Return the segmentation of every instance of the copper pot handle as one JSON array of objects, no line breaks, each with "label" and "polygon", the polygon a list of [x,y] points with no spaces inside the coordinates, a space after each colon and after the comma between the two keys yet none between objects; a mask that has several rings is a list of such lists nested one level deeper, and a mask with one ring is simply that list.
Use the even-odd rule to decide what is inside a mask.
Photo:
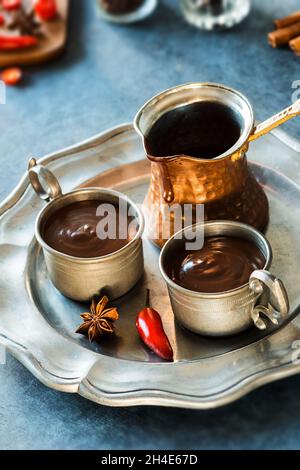
[{"label": "copper pot handle", "polygon": [[300,115],[300,98],[291,105],[277,114],[271,117],[265,121],[257,125],[252,133],[249,138],[249,142],[253,141],[262,136],[268,133],[275,128],[279,126],[285,122],[299,115]]}]

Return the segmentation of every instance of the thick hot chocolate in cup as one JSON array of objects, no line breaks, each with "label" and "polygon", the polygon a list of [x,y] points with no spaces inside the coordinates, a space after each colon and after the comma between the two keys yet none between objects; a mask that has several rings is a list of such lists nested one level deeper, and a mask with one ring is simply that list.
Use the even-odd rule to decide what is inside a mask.
[{"label": "thick hot chocolate in cup", "polygon": [[141,6],[144,0],[100,0],[100,3],[107,12],[114,14],[122,14],[129,13],[135,10]]},{"label": "thick hot chocolate in cup", "polygon": [[[110,254],[119,250],[129,243],[135,237],[138,228],[135,224],[131,224],[134,218],[122,213],[117,205],[113,205],[115,212],[116,219],[111,221],[112,215],[105,214],[102,216],[97,215],[97,209],[102,202],[99,200],[88,200],[84,201],[77,201],[62,207],[53,212],[44,222],[41,231],[43,240],[52,248],[62,253],[76,257],[83,258],[92,258],[104,256]],[[104,218],[116,228],[116,236],[111,238],[100,239],[97,233],[97,226]],[[127,237],[120,237],[120,226],[127,228]]]},{"label": "thick hot chocolate in cup", "polygon": [[192,291],[207,293],[216,293],[225,292],[242,286],[248,283],[251,273],[255,270],[263,268],[266,262],[265,257],[255,244],[245,239],[228,236],[213,236],[205,239],[203,248],[199,250],[184,250],[184,241],[172,255],[172,259],[166,261],[166,271],[169,277],[177,284]]}]

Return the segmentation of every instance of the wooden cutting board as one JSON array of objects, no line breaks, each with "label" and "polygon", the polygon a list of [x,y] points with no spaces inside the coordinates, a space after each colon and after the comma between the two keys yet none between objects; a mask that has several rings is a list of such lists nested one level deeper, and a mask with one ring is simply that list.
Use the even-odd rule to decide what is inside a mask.
[{"label": "wooden cutting board", "polygon": [[[66,43],[67,35],[67,25],[69,6],[69,0],[56,0],[59,13],[57,19],[42,23],[41,28],[43,35],[39,40],[39,43],[35,46],[31,48],[15,51],[0,52],[0,67],[6,67],[16,65],[32,65],[47,61],[58,55],[63,49]],[[0,27],[0,33],[5,34],[6,30]]]}]

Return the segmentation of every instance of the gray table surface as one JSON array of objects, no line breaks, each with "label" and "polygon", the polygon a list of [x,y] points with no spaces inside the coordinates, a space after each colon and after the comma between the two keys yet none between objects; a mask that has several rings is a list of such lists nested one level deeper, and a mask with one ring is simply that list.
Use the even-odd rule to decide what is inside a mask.
[{"label": "gray table surface", "polygon": [[[246,93],[254,105],[257,119],[262,120],[290,103],[293,80],[300,79],[300,60],[287,50],[273,50],[267,45],[266,34],[272,27],[272,20],[299,8],[299,2],[295,0],[254,0],[252,13],[245,22],[231,31],[216,33],[203,33],[187,25],[182,18],[175,0],[164,0],[155,14],[145,22],[125,27],[105,23],[99,18],[95,0],[72,0],[67,51],[59,58],[50,64],[28,69],[23,87],[7,89],[7,104],[0,106],[0,151],[1,173],[0,198],[4,198],[14,187],[25,170],[28,155],[40,156],[75,143],[114,125],[131,120],[140,105],[158,91],[173,85],[189,81],[216,81],[230,85]],[[12,357],[7,357],[7,364],[0,367],[0,449],[111,449],[142,448],[239,449],[300,448],[300,377],[294,377],[267,386],[222,409],[210,411],[195,411],[141,407],[125,409],[111,409],[89,402],[78,396],[60,393],[46,388]],[[285,126],[294,137],[300,138],[299,120]]]}]

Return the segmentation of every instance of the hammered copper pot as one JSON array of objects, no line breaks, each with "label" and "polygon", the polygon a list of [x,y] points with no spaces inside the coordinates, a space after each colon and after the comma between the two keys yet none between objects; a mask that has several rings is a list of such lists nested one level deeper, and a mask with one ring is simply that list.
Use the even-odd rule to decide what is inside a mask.
[{"label": "hammered copper pot", "polygon": [[[254,117],[252,108],[248,100],[240,93],[223,85],[207,83],[191,83],[170,89],[156,96],[146,103],[138,113],[135,119],[135,128],[143,139],[146,152],[145,138],[153,125],[163,114],[180,106],[201,101],[213,101],[228,106],[235,115],[241,127],[240,137],[233,147],[218,157],[209,160],[182,155],[167,155],[163,157],[157,157],[147,154],[151,162],[151,184],[144,205],[146,219],[151,219],[148,229],[148,237],[158,245],[163,246],[167,238],[163,236],[163,228],[165,217],[165,213],[170,205],[177,204],[204,204],[204,220],[228,219],[246,223],[260,230],[264,229],[268,221],[268,201],[262,188],[256,180],[248,166],[246,155],[249,139],[254,130]],[[175,232],[171,229],[170,237]]]},{"label": "hammered copper pot", "polygon": [[[225,219],[243,222],[263,231],[267,224],[269,211],[267,198],[262,188],[256,180],[248,166],[246,156],[243,152],[236,156],[228,156],[220,159],[195,161],[187,157],[171,160],[161,165],[155,162],[151,161],[151,184],[144,203],[144,211],[148,214],[147,219],[152,221],[148,226],[148,236],[158,245],[162,247],[169,237],[163,238],[162,227],[165,219],[169,214],[166,207],[170,204],[204,204],[204,220],[220,220]],[[164,187],[163,181],[167,179],[173,193],[170,198],[171,191]],[[168,176],[162,176],[162,172],[166,172]],[[171,237],[173,232],[171,219]],[[164,192],[169,199],[165,199]]]}]

